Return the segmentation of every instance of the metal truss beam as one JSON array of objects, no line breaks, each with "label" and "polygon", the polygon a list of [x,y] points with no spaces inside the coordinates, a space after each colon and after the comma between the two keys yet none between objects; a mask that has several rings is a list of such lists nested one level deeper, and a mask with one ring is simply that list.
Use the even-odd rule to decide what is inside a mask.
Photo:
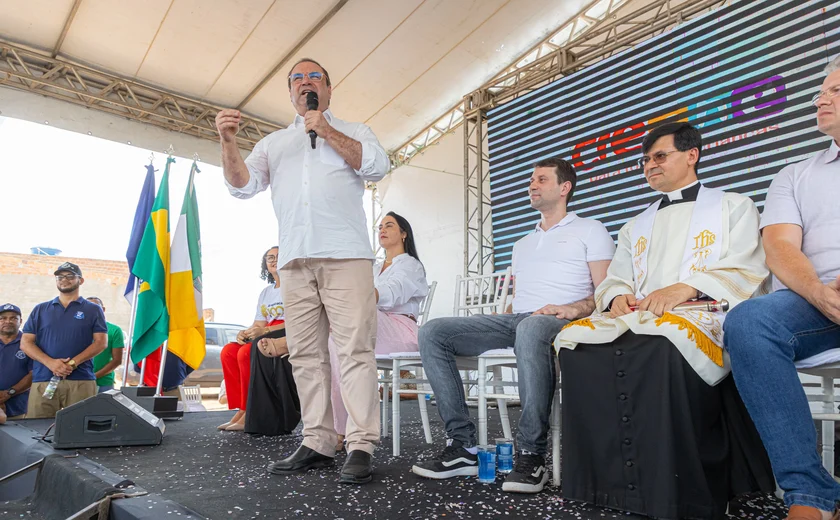
[{"label": "metal truss beam", "polygon": [[[214,119],[220,108],[113,75],[25,49],[0,40],[0,85],[57,99],[176,132],[215,141],[219,138]],[[237,140],[239,148],[250,150],[264,136],[283,127],[274,123],[243,115]]]},{"label": "metal truss beam", "polygon": [[[527,51],[513,64],[476,91],[488,91],[483,108],[487,109],[539,87],[559,77],[622,51],[652,36],[659,34],[684,21],[727,3],[732,0],[595,0],[548,37]],[[439,118],[391,153],[391,163],[395,168],[408,163],[413,157],[462,125],[465,112],[479,108],[475,106],[465,106],[462,101],[449,109]]]},{"label": "metal truss beam", "polygon": [[464,224],[465,276],[493,272],[493,250],[489,185],[489,155],[485,128],[487,110],[614,55],[700,15],[727,4],[733,0],[599,0],[590,4],[557,32],[525,53],[513,66],[465,97],[461,103],[439,120],[450,125],[436,123],[402,146],[390,156],[395,167],[408,163],[414,155],[463,124],[465,143],[465,217]]},{"label": "metal truss beam", "polygon": [[370,192],[371,216],[371,227],[370,236],[372,249],[374,254],[377,258],[381,256],[382,250],[378,238],[378,229],[379,223],[383,215],[383,210],[381,198],[378,189],[377,183],[371,182],[365,182],[365,188]]},{"label": "metal truss beam", "polygon": [[464,165],[464,223],[464,275],[469,276],[493,271],[493,248],[491,218],[491,207],[489,193],[489,158],[487,151],[486,113],[482,110],[478,110],[471,113],[464,121],[464,148],[465,152]]}]

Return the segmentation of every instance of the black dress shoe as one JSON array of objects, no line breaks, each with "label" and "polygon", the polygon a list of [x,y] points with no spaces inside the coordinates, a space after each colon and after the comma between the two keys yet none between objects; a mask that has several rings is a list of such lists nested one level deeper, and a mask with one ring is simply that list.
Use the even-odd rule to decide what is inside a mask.
[{"label": "black dress shoe", "polygon": [[348,455],[341,472],[339,482],[347,484],[363,484],[372,481],[372,456],[367,452],[360,450],[353,450]]},{"label": "black dress shoe", "polygon": [[311,469],[327,467],[334,465],[334,458],[323,455],[303,445],[301,445],[292,455],[280,461],[273,463],[268,466],[268,471],[273,474],[286,475],[301,473]]}]

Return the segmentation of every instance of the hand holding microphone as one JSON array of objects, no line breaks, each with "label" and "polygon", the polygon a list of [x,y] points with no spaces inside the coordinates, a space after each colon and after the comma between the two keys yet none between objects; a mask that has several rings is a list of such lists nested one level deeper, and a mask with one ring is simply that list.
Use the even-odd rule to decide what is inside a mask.
[{"label": "hand holding microphone", "polygon": [[[319,106],[318,94],[313,91],[308,91],[306,94],[306,103],[308,111],[316,111]],[[314,129],[310,129],[309,134],[311,141],[311,145],[312,149],[316,149],[316,144],[317,134]]]}]

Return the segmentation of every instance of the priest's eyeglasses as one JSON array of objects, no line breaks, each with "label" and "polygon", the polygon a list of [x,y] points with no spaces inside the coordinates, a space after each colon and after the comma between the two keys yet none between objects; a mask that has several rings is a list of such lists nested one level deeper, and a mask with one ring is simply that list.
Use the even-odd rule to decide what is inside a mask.
[{"label": "priest's eyeglasses", "polygon": [[314,71],[306,74],[302,73],[295,73],[290,75],[289,78],[292,83],[299,83],[303,81],[304,77],[308,77],[309,80],[315,82],[321,82],[324,76],[322,72]]},{"label": "priest's eyeglasses", "polygon": [[816,106],[817,106],[820,100],[824,95],[827,100],[830,100],[839,94],[840,94],[840,85],[835,85],[827,89],[816,94],[812,98],[811,103]]},{"label": "priest's eyeglasses", "polygon": [[638,159],[638,164],[640,168],[644,168],[649,161],[652,160],[657,164],[661,164],[665,162],[670,154],[677,152],[679,150],[673,150],[667,152],[661,151],[656,153],[651,156],[644,156]]}]

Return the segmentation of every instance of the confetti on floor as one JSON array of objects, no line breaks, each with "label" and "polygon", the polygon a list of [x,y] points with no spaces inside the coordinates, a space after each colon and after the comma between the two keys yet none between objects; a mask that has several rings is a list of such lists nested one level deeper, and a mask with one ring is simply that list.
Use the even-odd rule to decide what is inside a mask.
[{"label": "confetti on floor", "polygon": [[[133,481],[139,486],[192,509],[210,519],[280,519],[291,518],[360,520],[433,519],[457,520],[478,518],[603,520],[641,518],[635,515],[564,500],[559,489],[550,485],[538,495],[516,495],[502,492],[500,479],[494,484],[479,484],[475,478],[462,477],[443,481],[424,480],[409,471],[416,460],[434,457],[444,446],[443,426],[433,405],[430,409],[434,444],[426,445],[417,404],[411,400],[402,402],[401,457],[391,456],[391,437],[384,437],[374,459],[375,471],[374,481],[361,487],[338,484],[338,476],[346,455],[337,456],[335,467],[294,476],[275,476],[266,472],[267,465],[294,452],[301,441],[300,426],[293,435],[278,437],[258,437],[239,432],[221,432],[214,427],[231,417],[231,412],[187,413],[182,421],[167,421],[164,443],[156,447],[101,448],[82,450],[82,455]],[[761,495],[741,498],[732,504],[729,518],[743,520],[769,520],[785,518],[783,503],[772,496]],[[489,411],[490,439],[501,436],[501,429],[496,410]],[[510,408],[510,416],[514,432],[520,408]]]}]

